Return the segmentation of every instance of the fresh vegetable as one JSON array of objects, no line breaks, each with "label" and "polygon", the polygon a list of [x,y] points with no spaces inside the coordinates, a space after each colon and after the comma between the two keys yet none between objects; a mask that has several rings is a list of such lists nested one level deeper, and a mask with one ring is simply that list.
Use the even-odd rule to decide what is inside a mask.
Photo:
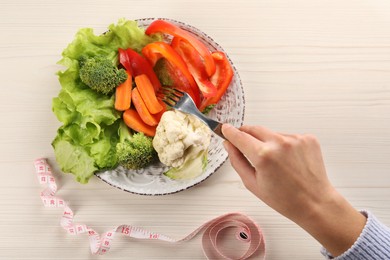
[{"label": "fresh vegetable", "polygon": [[157,33],[162,33],[172,35],[172,36],[181,38],[187,42],[192,45],[201,58],[208,76],[214,75],[215,69],[215,64],[210,52],[208,48],[194,35],[189,32],[182,29],[177,26],[173,25],[173,24],[163,20],[156,20],[149,25],[145,32],[148,36],[149,35]]},{"label": "fresh vegetable", "polygon": [[125,50],[124,50],[120,48],[118,49],[119,55],[119,60],[122,65],[127,69],[125,70],[131,71],[133,76],[135,77],[139,75],[143,74],[147,75],[153,86],[155,91],[157,91],[161,88],[161,84],[154,71],[153,68],[149,62],[143,57],[135,51],[129,48]]},{"label": "fresh vegetable", "polygon": [[164,58],[171,68],[166,71],[171,71],[170,74],[171,78],[175,78],[174,82],[179,80],[180,84],[173,86],[188,93],[192,98],[197,106],[200,105],[200,100],[199,89],[196,83],[188,69],[186,64],[177,52],[168,44],[164,42],[155,42],[145,46],[142,50],[142,54],[146,57],[153,66],[155,66],[158,60]]},{"label": "fresh vegetable", "polygon": [[[169,86],[174,87],[182,84],[182,83],[175,79],[174,76],[175,72],[173,67],[169,64],[165,58],[162,58],[157,61],[153,68],[158,78],[162,85],[163,86]],[[159,94],[157,91],[157,95]]]},{"label": "fresh vegetable", "polygon": [[195,116],[181,112],[177,110],[172,110],[164,113],[156,130],[156,134],[153,140],[153,145],[158,154],[158,156],[161,162],[168,166],[179,167],[189,160],[191,160],[198,156],[200,152],[207,150],[210,144],[211,136],[210,129]]},{"label": "fresh vegetable", "polygon": [[70,141],[57,139],[53,142],[53,146],[56,148],[55,151],[56,160],[60,167],[63,172],[69,172],[74,173],[77,181],[81,183],[87,183],[90,177],[94,172],[98,170],[95,164],[94,160],[83,147],[74,144]]},{"label": "fresh vegetable", "polygon": [[118,159],[119,164],[128,169],[139,169],[143,168],[147,166],[156,160],[156,152],[153,147],[152,142],[152,138],[144,135],[143,133],[131,133],[128,127],[123,123],[121,123],[119,129],[119,135],[120,139],[116,146],[116,151]]},{"label": "fresh vegetable", "polygon": [[209,98],[214,96],[217,91],[216,86],[210,81],[204,66],[203,66],[201,58],[198,54],[193,46],[187,42],[182,39],[183,38],[174,37],[171,44],[173,48],[183,59],[185,61],[190,72],[197,84],[199,88],[202,93],[203,97]]},{"label": "fresh vegetable", "polygon": [[152,136],[151,137],[155,136],[156,130],[156,126],[152,126],[148,125],[143,121],[138,113],[135,109],[131,108],[130,108],[123,113],[123,120],[126,125],[130,128],[137,132],[141,132],[148,136]]},{"label": "fresh vegetable", "polygon": [[207,105],[207,106],[201,109],[201,112],[205,115],[209,115],[207,114],[211,112],[210,111],[217,105],[215,104],[210,104],[212,105]]},{"label": "fresh vegetable", "polygon": [[100,93],[108,95],[108,94],[112,94],[113,90],[127,79],[127,75],[124,69],[119,69],[106,57],[101,56],[89,57],[85,56],[81,56],[79,60],[80,68],[79,73],[81,81],[94,90]]},{"label": "fresh vegetable", "polygon": [[[114,168],[120,163],[129,167],[142,167],[155,159],[159,158],[173,167],[168,174],[172,178],[191,178],[202,172],[207,162],[207,148],[210,142],[210,130],[201,123],[196,123],[183,114],[173,121],[164,119],[174,112],[166,112],[166,106],[161,100],[164,96],[161,86],[177,88],[190,94],[198,106],[209,108],[215,105],[229,86],[233,71],[225,54],[211,53],[205,45],[190,33],[164,21],[152,23],[148,28],[146,35],[144,30],[138,27],[136,22],[122,19],[116,24],[110,25],[107,32],[97,37],[89,27],[78,31],[74,40],[62,53],[62,58],[58,63],[65,66],[65,70],[58,72],[61,89],[57,97],[53,99],[53,111],[61,124],[52,143],[57,161],[62,171],[74,174],[79,182],[86,183],[96,171]],[[149,149],[153,137],[162,155],[156,155],[156,151]],[[162,42],[163,36],[159,33],[166,33],[174,36],[172,42]],[[157,128],[166,129],[165,137]]]},{"label": "fresh vegetable", "polygon": [[135,82],[138,90],[148,110],[151,114],[155,114],[160,112],[163,108],[159,102],[158,101],[152,84],[148,77],[144,74],[142,74],[135,77]]},{"label": "fresh vegetable", "polygon": [[132,100],[135,107],[143,122],[150,126],[155,126],[159,123],[158,122],[149,111],[147,107],[138,90],[138,87],[137,87],[132,90]]},{"label": "fresh vegetable", "polygon": [[125,82],[124,82],[116,88],[115,93],[115,109],[119,111],[124,111],[130,108],[131,102],[132,82],[132,78],[131,74],[126,71],[126,72],[128,76]]},{"label": "fresh vegetable", "polygon": [[159,122],[160,122],[162,116],[167,110],[167,105],[160,99],[158,99],[159,104],[162,106],[162,110],[156,114],[153,115],[155,119]]},{"label": "fresh vegetable", "polygon": [[203,172],[206,168],[208,163],[207,158],[207,154],[208,156],[207,150],[204,150],[197,155],[193,158],[186,161],[179,167],[173,167],[171,168],[166,172],[163,174],[172,179],[179,180],[191,179],[195,178],[203,173]]},{"label": "fresh vegetable", "polygon": [[233,69],[227,57],[224,53],[220,51],[212,52],[212,56],[215,61],[216,66],[216,70],[215,74],[211,78],[211,82],[217,87],[217,91],[215,95],[211,97],[207,97],[203,99],[200,108],[201,111],[204,111],[208,107],[217,104],[225,93],[230,84],[234,74]]},{"label": "fresh vegetable", "polygon": [[[115,146],[117,131],[116,121],[120,118],[120,114],[113,109],[114,102],[113,97],[109,98],[90,89],[87,88],[72,92],[66,89],[62,89],[58,97],[53,99],[53,110],[57,117],[63,124],[57,131],[57,135],[52,143],[57,161],[62,171],[68,173],[73,173],[78,181],[82,183],[86,183],[96,170],[114,167],[117,162],[115,152]],[[67,86],[72,86],[66,84],[71,76],[66,71],[64,74],[60,73],[61,82]],[[79,162],[76,166],[75,162]]]},{"label": "fresh vegetable", "polygon": [[79,71],[79,60],[81,56],[94,57],[98,56],[107,57],[114,65],[118,65],[118,48],[130,48],[140,51],[146,44],[162,39],[157,35],[150,37],[144,34],[144,30],[140,29],[135,21],[120,19],[117,24],[111,24],[106,33],[98,36],[94,34],[91,28],[80,29],[74,39],[62,53],[62,58],[58,63],[65,66],[65,70],[57,72],[61,86],[60,94],[52,100],[52,110],[62,124],[59,128],[52,144],[58,164],[63,172],[74,174],[77,181],[86,184],[94,172],[108,168],[114,168],[117,164],[116,149],[115,149],[118,138],[118,132],[119,122],[122,121],[120,113],[114,109],[114,95],[110,96],[98,93],[88,87],[80,80]]}]

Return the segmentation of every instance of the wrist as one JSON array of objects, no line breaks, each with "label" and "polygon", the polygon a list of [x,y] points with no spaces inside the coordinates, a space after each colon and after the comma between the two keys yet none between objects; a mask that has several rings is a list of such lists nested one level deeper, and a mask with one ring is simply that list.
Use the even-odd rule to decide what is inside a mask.
[{"label": "wrist", "polygon": [[321,200],[313,201],[308,210],[296,223],[302,227],[326,248],[333,256],[337,256],[349,249],[358,238],[366,223],[366,217],[356,210],[352,206],[346,199],[333,188],[331,188]]}]

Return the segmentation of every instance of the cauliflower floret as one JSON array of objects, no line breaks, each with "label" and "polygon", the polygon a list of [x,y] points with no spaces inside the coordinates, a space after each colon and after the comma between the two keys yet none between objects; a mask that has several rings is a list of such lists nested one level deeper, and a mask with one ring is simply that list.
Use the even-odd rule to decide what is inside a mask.
[{"label": "cauliflower floret", "polygon": [[195,116],[188,114],[186,114],[176,110],[172,110],[164,113],[156,130],[156,134],[153,140],[153,146],[156,151],[161,162],[168,166],[177,167],[181,166],[186,160],[191,159],[198,155],[202,151],[207,150],[210,144],[211,137],[211,133],[209,128]]}]

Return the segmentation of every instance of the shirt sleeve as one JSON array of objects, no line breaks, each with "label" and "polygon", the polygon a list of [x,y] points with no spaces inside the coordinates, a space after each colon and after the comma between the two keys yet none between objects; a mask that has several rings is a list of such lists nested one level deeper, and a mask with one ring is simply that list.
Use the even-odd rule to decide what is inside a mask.
[{"label": "shirt sleeve", "polygon": [[340,256],[334,258],[325,248],[321,248],[321,252],[325,257],[326,259],[343,260],[363,260],[390,259],[390,228],[381,223],[373,214],[367,211],[360,212],[367,217],[367,222],[360,235],[351,248],[350,248]]}]

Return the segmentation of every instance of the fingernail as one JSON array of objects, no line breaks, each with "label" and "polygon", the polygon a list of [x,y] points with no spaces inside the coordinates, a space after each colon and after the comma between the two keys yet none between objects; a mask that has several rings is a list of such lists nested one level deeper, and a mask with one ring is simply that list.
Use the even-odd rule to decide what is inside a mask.
[{"label": "fingernail", "polygon": [[225,131],[233,126],[227,123],[226,123],[222,125],[222,132],[225,136]]}]

